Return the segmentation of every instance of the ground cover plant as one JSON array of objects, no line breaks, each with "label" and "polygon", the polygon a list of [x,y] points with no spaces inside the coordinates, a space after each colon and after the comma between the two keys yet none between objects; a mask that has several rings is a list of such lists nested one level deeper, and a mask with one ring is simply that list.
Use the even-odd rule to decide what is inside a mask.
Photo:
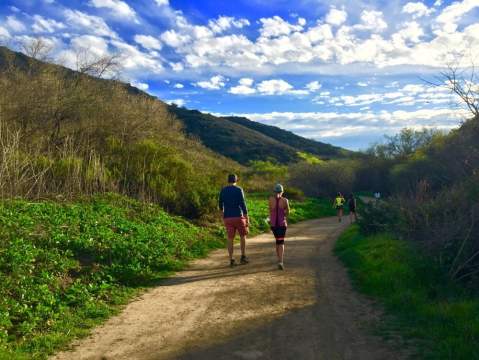
[{"label": "ground cover plant", "polygon": [[477,345],[479,341],[479,299],[471,292],[449,279],[447,275],[432,259],[413,248],[411,243],[398,240],[386,233],[371,235],[361,235],[357,226],[352,226],[341,236],[334,251],[348,268],[354,283],[360,291],[378,300],[390,317],[383,326],[382,333],[387,334],[389,330],[397,331],[407,339],[412,340],[418,352],[414,357],[424,359],[478,359]]},{"label": "ground cover plant", "polygon": [[[76,337],[87,334],[91,327],[100,323],[119,310],[119,305],[125,303],[145,287],[155,284],[173,272],[181,269],[188,260],[205,255],[208,250],[224,246],[225,235],[220,219],[206,227],[196,225],[180,217],[170,215],[157,205],[138,201],[115,194],[105,194],[86,198],[80,201],[71,202],[4,200],[0,204],[0,359],[43,358]],[[291,222],[328,215],[330,210],[325,200],[307,199],[294,202]],[[257,234],[267,229],[264,219],[267,215],[267,197],[260,195],[247,196],[250,212],[252,234]]]}]

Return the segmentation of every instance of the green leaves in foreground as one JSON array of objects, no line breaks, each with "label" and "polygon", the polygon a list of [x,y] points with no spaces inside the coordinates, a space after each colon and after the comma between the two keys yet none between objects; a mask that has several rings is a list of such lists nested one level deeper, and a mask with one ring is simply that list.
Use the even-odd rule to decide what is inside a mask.
[{"label": "green leaves in foreground", "polygon": [[[180,269],[187,260],[207,254],[207,250],[224,245],[224,230],[220,224],[210,224],[208,228],[199,227],[181,218],[169,215],[158,206],[111,194],[90,198],[77,203],[33,202],[18,200],[0,202],[0,359],[43,358],[76,337],[86,335],[92,327],[118,311],[118,305],[126,302],[142,287],[154,284],[173,271]],[[331,210],[327,201],[310,199],[300,203],[293,202],[292,222],[327,215]],[[258,233],[267,229],[264,219],[268,216],[267,195],[256,195],[249,200],[252,233]]]},{"label": "green leaves in foreground", "polygon": [[420,359],[479,359],[477,348],[479,341],[479,299],[446,279],[445,275],[428,259],[419,254],[405,242],[396,240],[385,234],[366,237],[360,235],[357,227],[353,226],[342,235],[337,243],[336,253],[348,268],[354,282],[361,291],[379,300],[393,319],[386,325],[401,333],[405,338],[416,340]]},{"label": "green leaves in foreground", "polygon": [[0,205],[0,347],[30,353],[53,347],[52,341],[65,341],[65,337],[55,337],[55,333],[79,332],[74,327],[86,328],[109,315],[113,310],[110,305],[123,302],[126,294],[131,294],[132,289],[150,284],[169,272],[179,269],[184,261],[206,253],[208,248],[221,245],[211,231],[197,227],[179,217],[172,217],[155,205],[141,203],[114,195],[93,198],[80,203],[64,204],[49,202],[4,201]]}]

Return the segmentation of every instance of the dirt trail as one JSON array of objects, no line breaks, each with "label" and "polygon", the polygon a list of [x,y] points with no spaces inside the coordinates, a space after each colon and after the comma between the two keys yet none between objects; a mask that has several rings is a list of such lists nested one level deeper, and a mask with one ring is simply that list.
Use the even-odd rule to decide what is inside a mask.
[{"label": "dirt trail", "polygon": [[345,270],[331,252],[335,241],[347,223],[338,224],[336,217],[305,222],[290,227],[286,245],[285,272],[276,269],[273,238],[270,234],[261,235],[249,240],[247,249],[251,264],[229,268],[225,251],[215,251],[206,259],[195,261],[187,271],[183,271],[129,304],[122,313],[94,331],[90,337],[76,343],[72,351],[61,353],[52,359],[58,360],[69,359],[152,359],[293,359],[297,360],[310,359],[401,359],[400,355],[387,344],[370,334],[369,327],[379,315],[364,298],[352,290]]}]

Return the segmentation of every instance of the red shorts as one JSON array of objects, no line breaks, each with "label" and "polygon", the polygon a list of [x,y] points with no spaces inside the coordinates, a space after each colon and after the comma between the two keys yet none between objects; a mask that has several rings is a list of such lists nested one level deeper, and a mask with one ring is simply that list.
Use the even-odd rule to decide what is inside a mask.
[{"label": "red shorts", "polygon": [[244,217],[235,217],[231,218],[224,218],[224,223],[227,233],[228,238],[234,238],[236,234],[236,230],[237,230],[240,236],[244,236],[248,233],[247,229],[247,225],[246,218]]}]

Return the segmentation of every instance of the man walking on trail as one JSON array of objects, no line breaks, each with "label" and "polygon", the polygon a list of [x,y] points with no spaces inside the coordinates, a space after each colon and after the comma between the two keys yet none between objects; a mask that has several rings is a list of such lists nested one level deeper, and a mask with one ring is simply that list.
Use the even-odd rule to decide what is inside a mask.
[{"label": "man walking on trail", "polygon": [[230,266],[235,266],[235,260],[233,256],[234,244],[234,240],[237,230],[239,234],[241,243],[241,264],[247,264],[249,261],[245,254],[246,236],[248,232],[249,219],[243,191],[241,187],[237,186],[238,177],[234,174],[230,174],[228,177],[228,185],[221,190],[219,197],[219,209],[223,212],[224,224],[226,229],[228,241],[228,249],[230,261]]}]

